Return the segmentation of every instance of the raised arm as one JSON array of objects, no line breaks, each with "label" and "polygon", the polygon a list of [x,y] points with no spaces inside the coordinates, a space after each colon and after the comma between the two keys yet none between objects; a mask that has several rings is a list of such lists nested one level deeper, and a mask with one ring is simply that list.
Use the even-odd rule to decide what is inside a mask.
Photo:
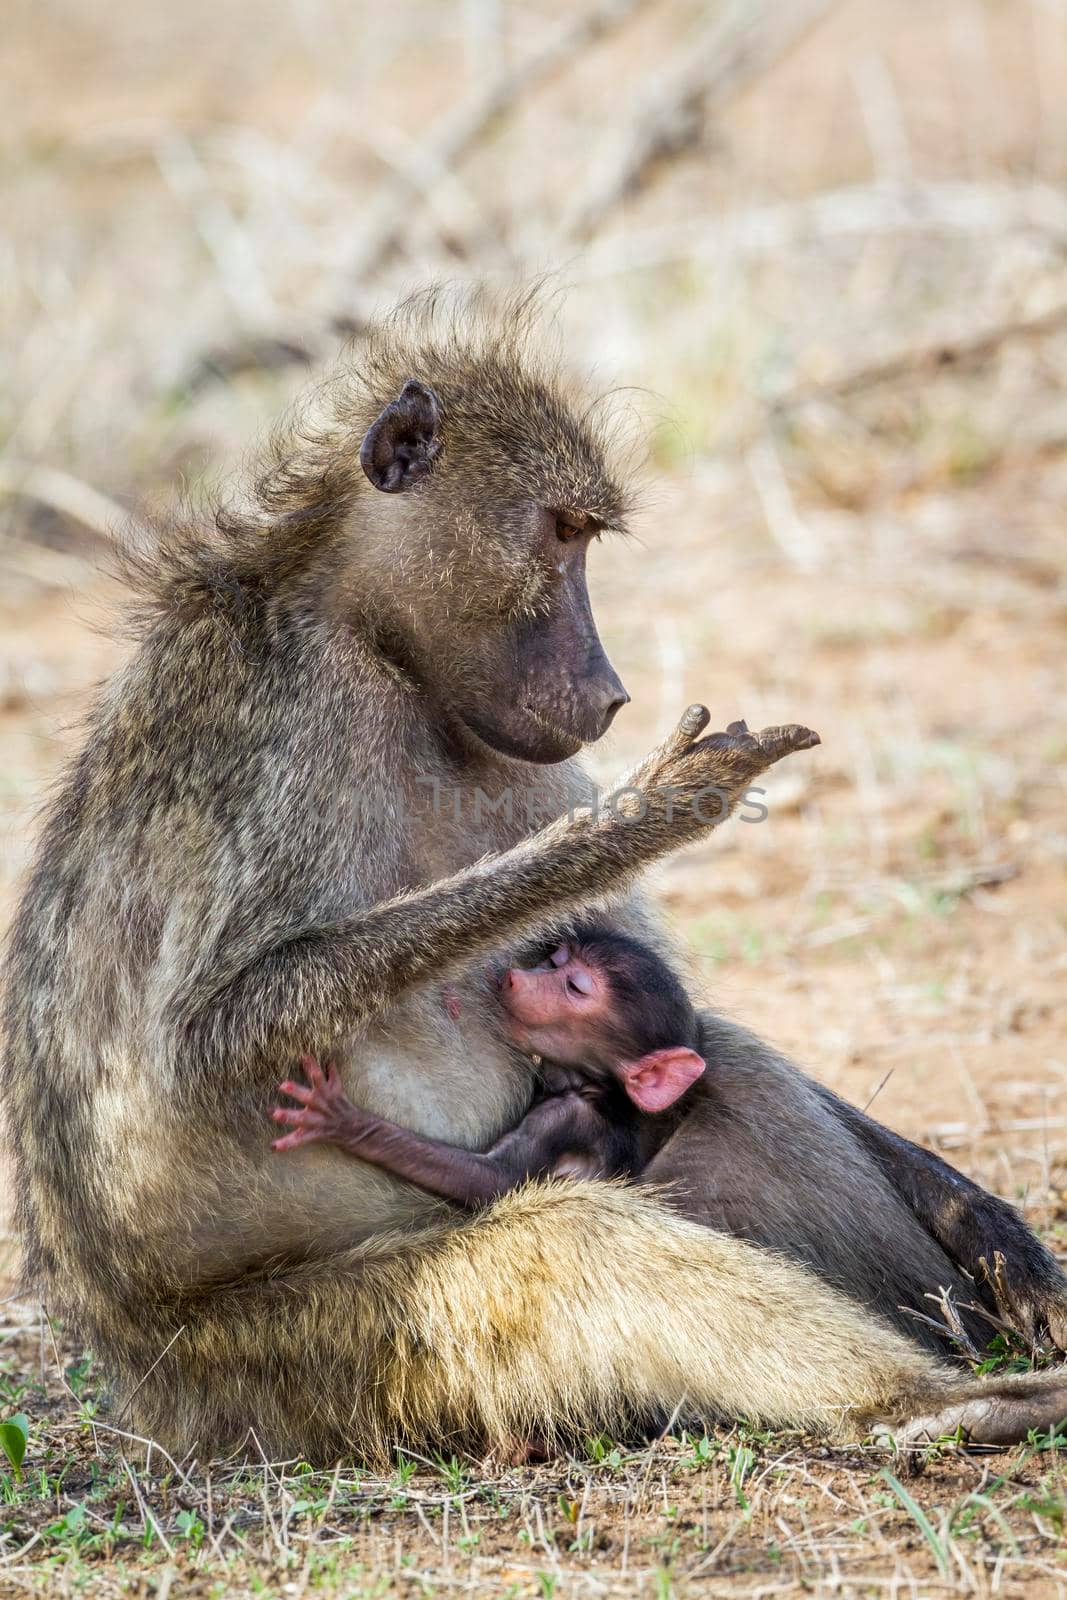
[{"label": "raised arm", "polygon": [[688,708],[674,734],[629,777],[615,801],[598,811],[560,818],[510,850],[419,891],[390,900],[337,925],[306,930],[264,952],[242,971],[213,985],[191,984],[172,1001],[169,1022],[202,1070],[218,1064],[231,1072],[246,1063],[304,1053],[326,1054],[334,1041],[357,1024],[383,1010],[407,988],[464,967],[478,956],[616,890],[632,873],[721,823],[755,778],[789,752],[819,743],[816,733],[793,725],[751,733],[742,722],[701,738],[710,716],[703,706]]}]

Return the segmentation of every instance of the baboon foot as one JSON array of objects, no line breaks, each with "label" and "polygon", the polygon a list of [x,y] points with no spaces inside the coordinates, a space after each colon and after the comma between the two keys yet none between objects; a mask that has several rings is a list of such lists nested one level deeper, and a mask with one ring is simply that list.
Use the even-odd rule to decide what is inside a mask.
[{"label": "baboon foot", "polygon": [[1067,1278],[1057,1270],[1050,1271],[1044,1259],[1044,1251],[1036,1261],[1027,1258],[1036,1253],[1036,1249],[1007,1259],[1000,1251],[993,1252],[992,1264],[984,1255],[979,1260],[978,1267],[993,1294],[1000,1317],[1014,1329],[1033,1347],[1048,1347],[1061,1352],[1067,1351]]},{"label": "baboon foot", "polygon": [[988,1394],[972,1393],[929,1415],[913,1418],[897,1426],[882,1425],[874,1431],[875,1438],[900,1450],[917,1450],[947,1437],[958,1437],[962,1443],[992,1447],[1005,1447],[1025,1442],[1030,1433],[1051,1433],[1067,1421],[1067,1377],[1057,1373],[1020,1380],[1009,1389],[990,1379]]}]

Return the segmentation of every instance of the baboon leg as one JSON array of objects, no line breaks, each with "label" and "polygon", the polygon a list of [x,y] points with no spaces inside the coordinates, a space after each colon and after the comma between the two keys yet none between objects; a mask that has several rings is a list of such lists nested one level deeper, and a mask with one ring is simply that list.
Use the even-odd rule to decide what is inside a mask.
[{"label": "baboon leg", "polygon": [[[958,1271],[942,1247],[916,1217],[871,1154],[813,1082],[755,1036],[713,1013],[703,1013],[703,1052],[708,1064],[704,1099],[645,1172],[649,1182],[672,1182],[679,1174],[690,1179],[670,1201],[690,1218],[791,1257],[931,1350],[946,1356],[954,1349],[936,1302],[945,1289],[958,1307],[975,1299],[975,1285]],[[993,1330],[978,1314],[960,1312],[960,1320],[971,1342],[982,1349]]]},{"label": "baboon leg", "polygon": [[[703,1140],[708,1195],[719,1197],[711,1219],[736,1234],[790,1253],[921,1340],[937,1336],[908,1313],[937,1314],[924,1297],[949,1288],[957,1305],[980,1302],[995,1310],[994,1296],[984,1283],[982,1256],[993,1270],[997,1254],[1005,1258],[999,1286],[1000,1314],[1029,1336],[1049,1334],[1059,1349],[1067,1346],[1067,1280],[1054,1258],[1012,1208],[928,1152],[888,1130],[811,1079],[753,1035],[715,1012],[701,1012],[710,1112]],[[995,1329],[979,1312],[960,1312],[962,1326],[980,1349]]]},{"label": "baboon leg", "polygon": [[1039,1341],[1046,1338],[1060,1350],[1067,1349],[1067,1274],[1011,1205],[986,1191],[933,1153],[880,1125],[825,1089],[822,1095],[870,1153],[916,1217],[952,1259],[976,1280],[976,1297],[982,1297],[1028,1339]]},{"label": "baboon leg", "polygon": [[[810,1427],[833,1437],[858,1438],[875,1422],[931,1415],[974,1387],[858,1305],[790,1261],[678,1218],[642,1191],[611,1184],[548,1183],[528,1186],[460,1225],[396,1239],[372,1254],[339,1256],[225,1292],[183,1311],[184,1330],[147,1377],[151,1351],[142,1345],[137,1364],[125,1362],[137,1429],[181,1449],[240,1445],[251,1428],[267,1453],[326,1461],[345,1453],[382,1457],[398,1444],[460,1442],[504,1450],[516,1438],[538,1437],[551,1444],[599,1430],[622,1432],[663,1413]],[[1067,1406],[1067,1388],[1060,1386],[1055,1402],[1035,1404],[1034,1416]]]}]

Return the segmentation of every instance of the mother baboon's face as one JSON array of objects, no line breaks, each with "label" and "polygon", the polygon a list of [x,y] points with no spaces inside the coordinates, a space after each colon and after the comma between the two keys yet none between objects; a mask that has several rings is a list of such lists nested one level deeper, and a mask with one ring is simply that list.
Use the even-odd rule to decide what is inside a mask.
[{"label": "mother baboon's face", "polygon": [[594,442],[553,396],[530,386],[512,397],[515,409],[472,404],[469,394],[439,395],[428,385],[411,380],[377,418],[364,439],[360,457],[369,481],[388,495],[405,495],[406,526],[395,531],[403,556],[383,578],[394,594],[393,616],[407,636],[407,653],[427,687],[476,738],[499,754],[536,763],[558,763],[602,736],[629,697],[605,653],[594,622],[585,578],[589,544],[619,520],[618,492],[607,478]]}]

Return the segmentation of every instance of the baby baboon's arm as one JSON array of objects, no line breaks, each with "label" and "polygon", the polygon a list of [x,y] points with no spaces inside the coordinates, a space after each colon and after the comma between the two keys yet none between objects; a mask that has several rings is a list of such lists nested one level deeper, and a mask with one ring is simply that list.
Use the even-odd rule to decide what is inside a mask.
[{"label": "baby baboon's arm", "polygon": [[279,1090],[299,1103],[297,1107],[275,1106],[270,1115],[295,1130],[274,1141],[274,1150],[284,1152],[314,1143],[327,1143],[447,1199],[469,1208],[485,1205],[530,1178],[549,1175],[561,1155],[596,1150],[610,1131],[598,1109],[573,1091],[539,1100],[521,1121],[484,1154],[430,1140],[360,1108],[348,1099],[335,1069],[306,1055],[300,1062],[308,1084],[286,1079]]},{"label": "baby baboon's arm", "polygon": [[696,705],[685,713],[676,731],[630,778],[619,806],[606,814],[563,817],[508,851],[417,892],[405,894],[331,926],[309,929],[269,949],[236,973],[225,973],[225,949],[210,949],[171,1002],[171,1018],[197,1066],[233,1071],[242,1065],[310,1050],[320,1055],[362,1019],[380,1013],[408,987],[470,964],[471,959],[542,925],[551,918],[618,888],[633,872],[719,824],[756,776],[790,752],[819,743],[817,734],[793,725],[752,734],[742,722],[700,739],[710,714]]}]

